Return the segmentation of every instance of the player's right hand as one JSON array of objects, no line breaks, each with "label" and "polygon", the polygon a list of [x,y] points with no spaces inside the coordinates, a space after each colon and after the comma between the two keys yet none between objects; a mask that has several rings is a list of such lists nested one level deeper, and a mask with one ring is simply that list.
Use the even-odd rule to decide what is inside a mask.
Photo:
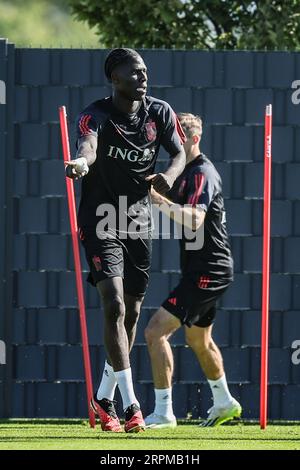
[{"label": "player's right hand", "polygon": [[72,179],[76,180],[83,177],[84,176],[88,173],[89,169],[86,158],[82,157],[72,160],[65,162],[66,168],[65,167],[66,175],[66,176]]},{"label": "player's right hand", "polygon": [[151,184],[155,190],[156,191],[162,195],[166,193],[171,189],[174,182],[170,177],[164,173],[159,173],[157,174],[153,174],[146,177],[145,180],[151,182]]},{"label": "player's right hand", "polygon": [[151,186],[150,192],[151,198],[151,202],[158,205],[162,203],[163,201],[162,196]]}]

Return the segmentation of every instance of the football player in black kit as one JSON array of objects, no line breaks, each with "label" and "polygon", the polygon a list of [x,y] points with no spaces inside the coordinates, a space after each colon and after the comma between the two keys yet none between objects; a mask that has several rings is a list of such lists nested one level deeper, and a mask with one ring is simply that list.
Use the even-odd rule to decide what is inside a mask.
[{"label": "football player in black kit", "polygon": [[[213,406],[209,411],[208,418],[201,423],[202,426],[216,426],[241,415],[241,406],[230,394],[226,381],[221,353],[212,338],[212,329],[216,311],[216,302],[229,286],[233,279],[233,262],[225,222],[225,214],[221,179],[213,164],[200,150],[199,145],[202,133],[202,122],[200,118],[189,113],[179,113],[178,117],[187,139],[184,145],[187,159],[185,169],[177,179],[167,197],[161,195],[153,188],[152,193],[152,202],[158,205],[159,209],[190,230],[189,236],[184,236],[180,241],[181,268],[182,276],[179,283],[150,320],[145,333],[151,360],[155,391],[155,410],[144,420],[148,427],[175,427],[176,421],[172,406],[172,390],[173,356],[168,339],[179,327],[184,326],[186,341],[195,354],[208,380],[213,396]],[[196,245],[191,249],[192,243],[186,246],[192,232],[198,235],[202,229],[203,239],[202,247]],[[178,210],[170,213],[170,208],[174,202],[178,204]]]},{"label": "football player in black kit", "polygon": [[[81,197],[78,215],[79,234],[83,244],[90,269],[88,280],[99,290],[104,312],[104,340],[107,357],[100,385],[91,402],[91,407],[99,417],[103,431],[120,432],[121,428],[115,409],[113,399],[117,384],[122,397],[125,414],[125,432],[137,432],[144,429],[145,425],[138,401],[134,393],[129,356],[134,340],[137,322],[148,282],[151,257],[151,208],[150,185],[162,194],[168,192],[176,179],[185,167],[184,134],[177,118],[171,107],[165,102],[146,95],[147,87],[147,68],[141,56],[132,49],[120,48],[111,51],[105,60],[105,75],[112,85],[112,96],[92,103],[79,116],[77,122],[77,157],[67,167],[67,175],[75,179],[83,177]],[[170,154],[170,165],[164,173],[155,174],[154,169],[160,145]],[[113,209],[107,217],[110,207]]]}]

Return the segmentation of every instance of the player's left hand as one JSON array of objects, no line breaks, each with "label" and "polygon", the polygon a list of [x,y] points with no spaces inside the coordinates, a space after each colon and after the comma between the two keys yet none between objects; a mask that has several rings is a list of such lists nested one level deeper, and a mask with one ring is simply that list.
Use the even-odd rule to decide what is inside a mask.
[{"label": "player's left hand", "polygon": [[172,187],[174,182],[172,178],[169,176],[163,173],[159,173],[157,174],[152,174],[145,178],[146,181],[150,181],[155,191],[156,191],[161,194],[164,194],[169,191]]}]

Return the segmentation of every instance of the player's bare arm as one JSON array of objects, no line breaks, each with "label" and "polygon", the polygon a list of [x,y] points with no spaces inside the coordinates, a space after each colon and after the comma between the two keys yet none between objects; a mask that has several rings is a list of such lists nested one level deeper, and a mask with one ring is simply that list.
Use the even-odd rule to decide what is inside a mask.
[{"label": "player's bare arm", "polygon": [[206,212],[201,209],[196,207],[180,206],[176,203],[176,210],[171,210],[174,208],[175,204],[164,196],[160,194],[151,187],[151,198],[153,204],[157,205],[158,209],[170,217],[176,222],[181,224],[192,230],[198,230],[204,222]]},{"label": "player's bare arm", "polygon": [[67,176],[73,179],[77,179],[81,178],[87,174],[91,165],[95,162],[97,155],[96,153],[97,149],[97,138],[93,135],[87,135],[80,138],[78,142],[78,148],[76,156],[76,159],[70,161],[66,163],[66,172]]},{"label": "player's bare arm", "polygon": [[171,164],[168,169],[164,173],[160,173],[151,175],[146,178],[147,181],[151,181],[152,186],[154,190],[161,194],[164,194],[170,190],[178,176],[181,174],[185,167],[186,163],[186,156],[183,146],[182,150],[173,157],[171,161]]}]

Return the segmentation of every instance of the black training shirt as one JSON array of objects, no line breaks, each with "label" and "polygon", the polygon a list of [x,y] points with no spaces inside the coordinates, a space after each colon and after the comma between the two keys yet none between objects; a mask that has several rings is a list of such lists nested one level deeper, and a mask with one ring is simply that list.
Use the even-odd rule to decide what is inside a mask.
[{"label": "black training shirt", "polygon": [[233,274],[233,263],[228,236],[226,228],[226,216],[222,191],[222,183],[221,178],[213,164],[204,154],[200,154],[196,159],[187,164],[184,171],[177,179],[168,195],[172,201],[181,205],[187,204],[198,207],[206,211],[204,223],[204,243],[202,248],[197,250],[186,250],[186,244],[187,240],[184,238],[180,241],[181,251],[181,267],[183,274],[190,273],[199,273],[213,277],[232,278]]},{"label": "black training shirt", "polygon": [[99,204],[108,203],[117,208],[119,207],[119,196],[127,196],[131,215],[141,208],[149,218],[144,228],[148,230],[151,226],[150,209],[149,182],[145,181],[145,177],[153,173],[160,146],[161,144],[171,157],[175,156],[181,149],[185,137],[178,120],[170,105],[164,101],[148,96],[141,101],[141,106],[135,113],[127,114],[118,110],[114,105],[111,97],[99,100],[88,106],[79,116],[77,120],[77,139],[87,135],[94,135],[98,138],[97,157],[93,165],[89,167],[89,173],[82,179],[82,191],[78,217],[79,226],[94,226],[99,219],[96,215],[96,210]]}]

